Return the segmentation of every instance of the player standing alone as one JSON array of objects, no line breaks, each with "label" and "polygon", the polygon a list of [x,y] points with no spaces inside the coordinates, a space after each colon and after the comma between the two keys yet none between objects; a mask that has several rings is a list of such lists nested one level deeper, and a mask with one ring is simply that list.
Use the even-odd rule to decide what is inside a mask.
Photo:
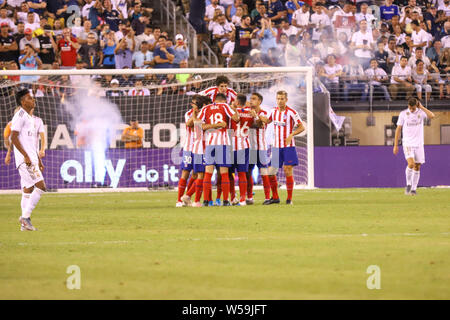
[{"label": "player standing alone", "polygon": [[21,177],[22,197],[21,205],[22,209],[22,215],[19,220],[22,231],[27,230],[32,231],[36,230],[31,223],[31,214],[39,201],[41,196],[46,190],[46,188],[42,173],[44,167],[36,149],[36,140],[38,139],[35,124],[35,118],[33,118],[32,113],[35,106],[35,100],[30,94],[28,90],[24,89],[16,93],[16,100],[21,108],[13,117],[11,127],[11,141],[14,146],[15,163]]},{"label": "player standing alone", "polygon": [[277,107],[272,109],[268,118],[260,117],[261,120],[266,123],[274,122],[274,140],[272,150],[272,154],[269,171],[269,176],[273,197],[269,200],[264,201],[264,205],[276,203],[280,203],[277,189],[278,185],[276,174],[279,168],[283,167],[286,178],[287,197],[286,204],[292,205],[292,195],[294,182],[293,173],[293,166],[298,165],[298,158],[293,137],[299,134],[305,130],[300,117],[296,110],[287,106],[288,97],[286,91],[278,91],[276,97]]},{"label": "player standing alone", "polygon": [[405,173],[406,177],[406,184],[405,195],[416,195],[416,191],[420,176],[420,170],[421,164],[425,163],[424,142],[424,120],[427,118],[432,119],[436,116],[432,112],[427,109],[415,98],[408,99],[408,109],[401,111],[397,123],[397,128],[395,134],[394,146],[393,151],[394,155],[398,155],[398,140],[400,136],[400,132],[402,132],[402,141],[403,149],[407,165]]}]

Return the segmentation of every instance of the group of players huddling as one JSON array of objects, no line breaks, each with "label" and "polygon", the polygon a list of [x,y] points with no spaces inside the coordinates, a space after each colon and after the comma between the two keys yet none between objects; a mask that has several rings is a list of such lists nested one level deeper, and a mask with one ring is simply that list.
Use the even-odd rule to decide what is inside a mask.
[{"label": "group of players huddling", "polygon": [[[211,206],[249,205],[254,203],[253,196],[253,180],[251,174],[256,164],[259,169],[263,184],[265,197],[263,205],[280,203],[278,192],[278,182],[276,176],[278,169],[283,167],[286,178],[287,199],[285,204],[292,205],[292,194],[294,185],[293,166],[298,165],[298,158],[293,137],[303,132],[305,128],[297,111],[287,106],[288,97],[286,91],[278,91],[276,96],[277,106],[268,113],[261,108],[263,96],[256,92],[251,94],[249,102],[244,94],[238,94],[229,87],[229,78],[219,75],[216,80],[216,87],[209,88],[192,97],[191,108],[185,114],[186,131],[178,190],[177,207],[190,206],[196,207]],[[274,141],[271,150],[271,159],[269,159],[266,138],[266,128],[269,123],[274,124]],[[217,194],[215,203],[212,198],[212,178],[215,168],[217,172]],[[239,199],[235,194],[234,175],[236,171],[238,175],[239,187]],[[191,171],[193,176],[187,182]],[[195,194],[194,203],[190,198]],[[204,200],[200,202],[202,195]]]}]

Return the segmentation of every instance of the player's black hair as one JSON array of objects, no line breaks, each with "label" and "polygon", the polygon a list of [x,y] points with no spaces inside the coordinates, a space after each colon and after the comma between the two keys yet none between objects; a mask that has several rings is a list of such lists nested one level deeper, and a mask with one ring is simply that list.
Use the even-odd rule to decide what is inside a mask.
[{"label": "player's black hair", "polygon": [[263,98],[261,94],[256,92],[252,93],[252,95],[257,96],[260,101],[261,103],[263,100]]},{"label": "player's black hair", "polygon": [[245,95],[243,94],[238,94],[236,98],[236,99],[240,106],[245,106],[247,100]]},{"label": "player's black hair", "polygon": [[413,106],[417,105],[418,100],[415,98],[410,98],[408,101],[408,106]]},{"label": "player's black hair", "polygon": [[228,85],[230,83],[229,79],[225,76],[218,76],[216,79],[216,86],[218,86],[223,83],[226,83]]},{"label": "player's black hair", "polygon": [[209,98],[211,97],[205,96],[201,96],[201,106],[207,105],[212,103],[211,99]]},{"label": "player's black hair", "polygon": [[29,94],[29,90],[27,89],[20,89],[20,90],[16,92],[16,100],[17,104],[21,106],[22,99],[25,95]]},{"label": "player's black hair", "polygon": [[227,100],[226,95],[222,93],[218,93],[216,96],[216,99],[214,100],[218,101],[216,100],[225,101]]}]

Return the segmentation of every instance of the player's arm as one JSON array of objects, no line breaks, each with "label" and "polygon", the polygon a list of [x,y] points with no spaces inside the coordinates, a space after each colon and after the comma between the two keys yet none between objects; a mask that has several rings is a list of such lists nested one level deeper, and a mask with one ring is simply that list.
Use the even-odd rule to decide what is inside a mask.
[{"label": "player's arm", "polygon": [[7,153],[5,157],[4,161],[6,165],[9,165],[11,160],[12,144],[8,143],[8,148]]},{"label": "player's arm", "polygon": [[31,161],[28,155],[21,144],[18,138],[19,132],[17,131],[12,131],[11,137],[11,141],[12,143],[20,153],[24,156],[24,160],[26,165],[29,166],[31,165]]},{"label": "player's arm", "polygon": [[227,126],[227,123],[223,121],[221,122],[212,124],[208,124],[204,123],[202,125],[202,130],[206,131],[211,129],[215,129],[224,128]]},{"label": "player's arm", "polygon": [[287,146],[288,145],[290,144],[294,136],[295,136],[301,133],[305,130],[305,128],[301,122],[297,125],[297,126],[295,130],[287,137],[285,142]]},{"label": "player's arm", "polygon": [[395,132],[394,143],[393,154],[396,155],[398,154],[398,142],[402,129],[402,125],[398,125]]},{"label": "player's arm", "polygon": [[40,133],[40,141],[41,145],[39,153],[39,158],[41,158],[45,157],[45,144],[46,144],[45,140],[45,136],[44,132],[40,132],[39,135]]},{"label": "player's arm", "polygon": [[425,112],[428,118],[431,119],[435,118],[435,117],[434,113],[429,110],[422,105],[420,101],[418,101],[418,105],[417,107]]}]

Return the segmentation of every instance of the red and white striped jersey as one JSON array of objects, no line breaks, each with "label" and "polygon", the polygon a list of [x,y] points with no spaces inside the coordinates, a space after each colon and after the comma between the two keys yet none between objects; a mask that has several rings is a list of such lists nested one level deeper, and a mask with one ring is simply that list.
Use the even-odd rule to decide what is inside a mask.
[{"label": "red and white striped jersey", "polygon": [[230,121],[230,129],[233,129],[232,144],[233,150],[241,150],[246,149],[250,147],[249,139],[250,129],[254,122],[254,118],[250,115],[251,108],[238,108],[237,111],[240,116],[239,122]]},{"label": "red and white striped jersey", "polygon": [[[250,137],[250,148],[253,150],[267,150],[266,131],[267,125],[264,122],[260,128],[253,129],[249,132],[251,132]],[[260,110],[257,114],[258,116],[262,115],[264,117],[268,117],[268,114],[266,110],[260,109]]]},{"label": "red and white striped jersey", "polygon": [[133,88],[128,91],[128,96],[146,96],[150,95],[150,91],[146,88],[136,89],[138,88]]},{"label": "red and white striped jersey", "polygon": [[[199,93],[200,95],[207,96],[214,102],[218,93],[219,93],[218,88],[219,87],[211,87],[204,90]],[[237,94],[233,89],[229,88],[228,87],[226,94],[227,102],[230,106],[235,99],[236,99],[237,95]]]},{"label": "red and white striped jersey", "polygon": [[[194,140],[194,129],[193,127],[189,127],[186,125],[185,140],[184,138],[183,149],[185,151],[192,151],[193,144]],[[190,110],[186,112],[184,116],[185,120],[185,125],[193,115],[193,109],[190,109]]]},{"label": "red and white striped jersey", "polygon": [[191,152],[194,154],[204,154],[205,145],[205,141],[203,138],[203,131],[200,122],[195,123],[194,121],[194,127],[192,128],[193,132],[193,139],[192,148]]},{"label": "red and white striped jersey", "polygon": [[301,119],[297,111],[287,106],[283,112],[277,107],[271,110],[269,117],[269,121],[271,119],[274,126],[274,136],[273,147],[279,148],[290,147],[296,146],[293,138],[289,145],[285,145],[285,140],[294,130],[297,125],[302,124]]},{"label": "red and white striped jersey", "polygon": [[207,130],[206,132],[205,140],[207,145],[230,145],[231,143],[229,135],[227,129],[231,120],[231,117],[236,113],[228,104],[224,103],[214,103],[203,107],[200,111],[198,117],[203,123],[208,124],[216,124],[221,122],[225,122],[227,124],[224,128]]}]

